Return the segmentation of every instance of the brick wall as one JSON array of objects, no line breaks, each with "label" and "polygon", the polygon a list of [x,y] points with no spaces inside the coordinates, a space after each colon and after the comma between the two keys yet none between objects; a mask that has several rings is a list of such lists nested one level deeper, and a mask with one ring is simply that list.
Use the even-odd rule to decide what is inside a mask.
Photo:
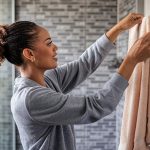
[{"label": "brick wall", "polygon": [[[32,0],[16,0],[16,20],[29,20],[34,21],[48,29],[52,37],[54,42],[58,45],[58,52],[59,64],[63,64],[76,59],[83,53],[85,49],[107,30],[116,23],[116,17],[117,5],[116,0],[82,0],[78,1],[74,0],[47,0],[39,1],[41,0],[36,0],[36,2]],[[115,112],[109,116],[101,120],[96,123],[88,125],[83,125],[75,126],[76,134],[77,150],[116,150],[116,117]],[[108,56],[102,64],[93,75],[89,77],[86,81],[76,88],[72,93],[76,95],[93,94],[97,90],[102,87],[105,82],[109,79],[111,75],[115,70],[107,68],[116,55],[115,50],[112,50]],[[22,149],[18,140],[18,149]]]},{"label": "brick wall", "polygon": [[[9,64],[6,60],[1,67],[0,65],[0,150],[11,150],[12,148],[12,118],[10,110],[10,99],[12,95],[12,68],[11,64]],[[4,24],[11,23],[11,2],[8,0],[0,0],[0,24]]]}]

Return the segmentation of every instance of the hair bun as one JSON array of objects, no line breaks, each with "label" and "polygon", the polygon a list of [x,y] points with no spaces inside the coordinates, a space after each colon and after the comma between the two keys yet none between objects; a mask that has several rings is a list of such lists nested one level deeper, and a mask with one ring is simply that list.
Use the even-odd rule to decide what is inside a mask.
[{"label": "hair bun", "polygon": [[7,34],[6,28],[8,28],[6,26],[8,25],[0,25],[0,31],[2,35],[6,36]]},{"label": "hair bun", "polygon": [[4,60],[5,59],[4,52],[5,51],[4,46],[6,44],[6,40],[5,39],[7,35],[7,30],[6,32],[7,26],[8,25],[0,25],[0,67],[1,65],[1,64]]},{"label": "hair bun", "polygon": [[0,44],[0,67],[5,58],[4,53],[4,49]]}]

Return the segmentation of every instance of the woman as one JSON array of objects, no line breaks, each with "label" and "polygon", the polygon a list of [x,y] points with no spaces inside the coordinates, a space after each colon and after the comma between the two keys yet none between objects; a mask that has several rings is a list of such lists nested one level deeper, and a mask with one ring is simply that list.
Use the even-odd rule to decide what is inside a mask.
[{"label": "woman", "polygon": [[11,102],[11,110],[15,121],[19,131],[21,141],[24,149],[27,150],[76,150],[75,141],[75,137],[73,125],[76,124],[86,124],[95,122],[112,112],[116,107],[124,91],[128,85],[128,81],[136,64],[150,57],[150,42],[147,41],[150,39],[150,32],[137,41],[133,46],[125,58],[119,69],[113,75],[109,81],[104,85],[103,89],[98,90],[96,94],[88,96],[75,96],[67,94],[74,88],[82,82],[97,69],[104,58],[111,49],[114,48],[114,42],[119,34],[123,31],[130,28],[136,24],[141,23],[143,16],[139,14],[132,13],[127,16],[101,37],[84,52],[79,58],[79,59],[61,66],[57,66],[57,46],[53,43],[48,31],[44,28],[32,22],[24,21],[19,21],[7,26],[1,26],[0,31],[1,38],[0,39],[0,54],[1,62],[3,62],[5,58],[11,63],[15,65],[21,74],[15,80],[14,90]]}]

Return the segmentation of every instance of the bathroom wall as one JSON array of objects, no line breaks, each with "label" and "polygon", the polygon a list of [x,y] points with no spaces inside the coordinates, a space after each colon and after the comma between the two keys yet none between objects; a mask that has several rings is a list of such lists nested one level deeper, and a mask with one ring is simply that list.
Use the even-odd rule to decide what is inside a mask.
[{"label": "bathroom wall", "polygon": [[[16,20],[27,20],[34,21],[48,29],[53,40],[58,46],[58,51],[59,65],[72,61],[78,58],[90,44],[91,44],[100,36],[116,23],[117,19],[117,4],[116,0],[82,0],[78,1],[74,0],[35,0],[16,0]],[[116,150],[116,117],[115,112],[109,116],[95,123],[88,125],[81,125],[75,126],[76,134],[77,150]],[[90,76],[87,80],[75,89],[71,94],[79,95],[83,95],[92,94],[102,87],[105,82],[110,78],[115,69],[109,69],[108,67],[112,62],[116,56],[116,49],[112,50],[104,61],[94,74]],[[18,137],[17,145],[17,149],[22,149]]]}]

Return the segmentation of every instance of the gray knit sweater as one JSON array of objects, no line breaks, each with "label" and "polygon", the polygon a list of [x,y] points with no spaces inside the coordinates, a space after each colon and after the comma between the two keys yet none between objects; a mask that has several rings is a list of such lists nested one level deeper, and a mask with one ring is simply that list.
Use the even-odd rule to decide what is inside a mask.
[{"label": "gray knit sweater", "polygon": [[13,95],[11,101],[11,110],[18,129],[20,137],[24,150],[74,150],[76,149],[74,128],[73,125],[82,124],[87,124],[95,122],[99,120],[112,112],[116,107],[118,103],[121,98],[124,91],[128,85],[128,81],[123,77],[117,73],[114,73],[110,79],[104,84],[103,88],[99,89],[93,95],[77,96],[68,93],[81,83],[98,68],[104,58],[108,53],[114,46],[108,39],[105,34],[94,42],[81,56],[80,56],[78,60],[65,64],[54,69],[48,70],[45,72],[44,76],[47,87],[44,87],[32,80],[24,77],[18,76],[15,80]]}]

